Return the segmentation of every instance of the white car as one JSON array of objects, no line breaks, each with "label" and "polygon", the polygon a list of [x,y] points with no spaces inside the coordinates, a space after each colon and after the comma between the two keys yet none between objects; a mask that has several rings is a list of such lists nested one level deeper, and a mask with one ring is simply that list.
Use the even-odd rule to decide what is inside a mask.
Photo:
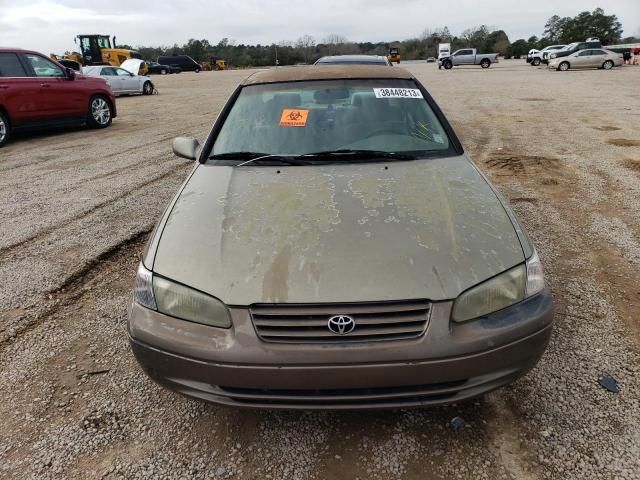
[{"label": "white car", "polygon": [[151,95],[154,91],[154,86],[150,77],[136,74],[140,67],[141,59],[136,62],[134,58],[134,62],[128,60],[123,63],[121,67],[116,67],[108,65],[87,66],[82,69],[83,74],[91,76],[96,76],[105,79],[116,96],[121,95],[138,94]]}]

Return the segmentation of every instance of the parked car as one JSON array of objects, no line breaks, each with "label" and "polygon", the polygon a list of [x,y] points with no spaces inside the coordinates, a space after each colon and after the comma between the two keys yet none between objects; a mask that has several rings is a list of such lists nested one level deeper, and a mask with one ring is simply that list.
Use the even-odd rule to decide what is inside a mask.
[{"label": "parked car", "polygon": [[564,71],[571,69],[590,68],[600,68],[608,70],[616,66],[620,66],[624,63],[622,55],[605,49],[587,49],[577,51],[567,56],[558,57],[554,58],[549,61],[549,68]]},{"label": "parked car", "polygon": [[568,46],[566,45],[555,45],[547,47],[546,47],[542,51],[542,58],[541,62],[546,65],[548,65],[550,55],[553,53],[557,53],[559,51],[563,50]]},{"label": "parked car", "polygon": [[195,138],[177,138],[172,146],[176,155],[196,161],[193,170],[169,206],[150,239],[138,269],[128,323],[131,348],[142,367],[154,380],[185,395],[222,404],[259,408],[342,409],[397,408],[456,402],[508,384],[534,366],[550,340],[553,298],[544,283],[540,260],[522,227],[495,188],[470,159],[445,117],[425,88],[406,69],[359,65],[338,67],[315,66],[262,70],[248,77],[232,95],[202,147]]},{"label": "parked car", "polygon": [[600,41],[596,39],[588,39],[584,42],[575,42],[568,45],[564,48],[548,54],[548,60],[550,61],[555,58],[558,58],[571,55],[576,52],[581,50],[590,49],[601,49],[602,45]]},{"label": "parked car", "polygon": [[437,59],[434,57],[428,57],[426,60],[427,63],[433,63],[437,62]]},{"label": "parked car", "polygon": [[530,49],[527,55],[527,57],[526,62],[530,64],[533,62],[533,57],[541,50],[535,49]]},{"label": "parked car", "polygon": [[566,47],[566,45],[552,45],[545,47],[541,50],[536,50],[534,49],[530,51],[527,57],[527,62],[534,66],[538,66],[542,63],[548,63],[548,55],[553,52],[558,51]]},{"label": "parked car", "polygon": [[162,56],[158,57],[157,61],[159,64],[168,65],[175,67],[180,68],[181,71],[193,71],[197,73],[201,71],[202,68],[201,65],[188,55],[176,55],[174,56]]},{"label": "parked car", "polygon": [[375,65],[381,65],[392,66],[392,64],[386,56],[376,55],[336,55],[334,56],[326,56],[319,59],[313,64],[318,65],[339,65],[352,64]]},{"label": "parked car", "polygon": [[[153,94],[155,88],[149,76],[144,76],[135,74],[131,71],[121,67],[117,67],[106,65],[93,66],[83,67],[83,72],[85,75],[102,78],[106,80],[115,95],[125,95],[138,94],[149,95]],[[133,60],[141,62],[138,58]],[[138,70],[134,68],[134,71]]]},{"label": "parked car", "polygon": [[20,49],[0,48],[0,147],[8,142],[12,133],[20,130],[37,129],[53,126],[61,126],[85,124],[93,128],[103,128],[109,126],[117,115],[115,98],[110,88],[103,80],[80,75],[70,68],[66,68],[38,52]]},{"label": "parked car", "polygon": [[146,62],[148,69],[148,74],[163,74],[161,75],[179,73],[182,71],[180,67],[168,65],[164,65],[157,62]]},{"label": "parked car", "polygon": [[483,68],[489,68],[492,63],[497,63],[499,54],[495,53],[489,54],[477,54],[477,49],[461,49],[456,51],[451,55],[447,57],[441,57],[438,61],[439,67],[443,67],[446,69],[450,69],[454,66],[465,65],[479,65]]}]

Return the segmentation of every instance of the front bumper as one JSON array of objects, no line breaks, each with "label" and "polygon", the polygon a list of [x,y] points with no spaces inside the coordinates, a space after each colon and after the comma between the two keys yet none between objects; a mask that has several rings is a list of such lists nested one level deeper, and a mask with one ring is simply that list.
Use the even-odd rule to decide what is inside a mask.
[{"label": "front bumper", "polygon": [[257,337],[247,309],[231,309],[233,328],[226,330],[186,322],[148,310],[135,304],[131,308],[129,330],[132,349],[138,361],[149,376],[161,384],[188,396],[230,406],[276,409],[350,409],[395,408],[452,403],[479,395],[511,382],[531,369],[543,354],[551,334],[553,301],[547,290],[532,298],[484,318],[460,324],[450,323],[451,302],[434,303],[426,332],[418,339],[346,344],[286,344],[263,342]]}]

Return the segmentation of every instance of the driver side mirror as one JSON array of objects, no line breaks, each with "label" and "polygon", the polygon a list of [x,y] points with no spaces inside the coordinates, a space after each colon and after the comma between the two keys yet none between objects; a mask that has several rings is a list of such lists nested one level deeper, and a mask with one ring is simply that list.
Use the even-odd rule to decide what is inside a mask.
[{"label": "driver side mirror", "polygon": [[65,75],[68,80],[74,80],[76,75],[75,71],[71,68],[69,67],[65,67]]},{"label": "driver side mirror", "polygon": [[198,140],[192,137],[176,137],[173,141],[172,147],[174,154],[180,157],[191,160],[196,160],[200,152],[200,145]]}]

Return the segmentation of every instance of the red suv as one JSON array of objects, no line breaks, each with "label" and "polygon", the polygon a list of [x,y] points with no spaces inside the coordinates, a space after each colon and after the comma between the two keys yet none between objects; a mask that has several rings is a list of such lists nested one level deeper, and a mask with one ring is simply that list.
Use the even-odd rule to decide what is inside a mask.
[{"label": "red suv", "polygon": [[110,125],[116,114],[115,98],[106,81],[100,78],[78,75],[72,69],[66,68],[37,52],[17,49],[0,48],[0,146],[6,144],[12,132],[23,129],[36,129],[49,126],[60,126],[84,124],[94,128],[104,128]]}]

